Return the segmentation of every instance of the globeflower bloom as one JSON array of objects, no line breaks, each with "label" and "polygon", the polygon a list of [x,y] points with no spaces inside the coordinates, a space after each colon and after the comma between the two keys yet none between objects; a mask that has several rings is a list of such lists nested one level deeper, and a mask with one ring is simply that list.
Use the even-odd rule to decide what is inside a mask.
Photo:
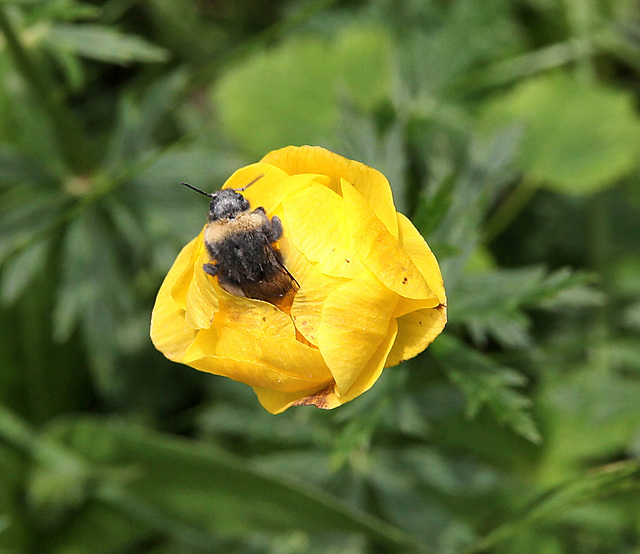
[{"label": "globeflower bloom", "polygon": [[271,413],[279,413],[294,405],[314,405],[328,410],[337,407],[364,393],[378,380],[384,368],[393,366],[422,352],[442,330],[446,322],[446,296],[438,264],[426,242],[407,218],[395,210],[388,180],[376,170],[318,147],[287,147],[267,154],[261,161],[236,171],[222,187],[240,189],[259,175],[263,176],[242,193],[253,209],[263,206],[269,218],[279,216],[284,230],[278,244],[285,264],[300,286],[281,302],[273,303],[232,295],[202,268],[211,261],[204,245],[204,230],[181,251],[160,288],[152,315],[151,336],[154,345],[170,360],[251,385],[263,406]]}]

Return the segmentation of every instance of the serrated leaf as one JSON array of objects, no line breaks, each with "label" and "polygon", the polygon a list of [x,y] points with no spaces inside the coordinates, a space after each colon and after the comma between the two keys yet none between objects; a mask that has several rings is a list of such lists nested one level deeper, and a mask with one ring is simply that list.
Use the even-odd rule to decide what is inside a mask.
[{"label": "serrated leaf", "polygon": [[111,27],[96,24],[56,23],[45,29],[42,39],[50,49],[59,49],[76,55],[111,63],[126,64],[134,62],[162,62],[168,59],[167,51],[146,41],[139,37],[122,33]]},{"label": "serrated leaf", "polygon": [[442,368],[451,381],[463,391],[467,398],[467,412],[469,417],[474,417],[482,406],[486,405],[500,422],[509,426],[513,431],[534,443],[540,443],[542,439],[530,412],[532,404],[530,399],[511,388],[526,384],[526,377],[514,370],[500,365],[487,356],[471,349],[458,340],[447,335],[443,335],[430,347],[431,351],[437,358]]},{"label": "serrated leaf", "polygon": [[573,272],[565,268],[548,274],[543,267],[534,266],[516,269],[489,270],[478,273],[471,273],[460,277],[456,288],[451,291],[449,316],[451,321],[457,321],[468,325],[476,340],[484,342],[489,334],[506,346],[521,347],[531,344],[528,331],[529,320],[524,309],[552,309],[557,310],[570,307],[593,306],[602,302],[604,296],[588,286],[593,280],[593,276],[582,272]]},{"label": "serrated leaf", "polygon": [[525,127],[519,156],[522,169],[541,185],[556,192],[590,195],[609,187],[636,167],[640,151],[640,120],[634,108],[633,100],[628,93],[594,82],[586,82],[564,74],[538,77],[523,83],[487,107],[484,118],[485,128],[493,130],[519,122]]}]

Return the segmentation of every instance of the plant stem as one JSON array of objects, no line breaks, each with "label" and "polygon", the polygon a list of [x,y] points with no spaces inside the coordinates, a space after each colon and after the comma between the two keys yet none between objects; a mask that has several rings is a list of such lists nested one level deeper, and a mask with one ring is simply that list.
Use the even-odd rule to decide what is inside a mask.
[{"label": "plant stem", "polygon": [[69,166],[76,172],[81,174],[87,172],[91,164],[92,159],[89,152],[88,141],[84,140],[81,130],[70,109],[55,92],[55,85],[44,70],[34,61],[22,43],[4,9],[0,6],[0,31],[5,37],[7,48],[16,66],[27,83],[32,93],[50,120]]}]

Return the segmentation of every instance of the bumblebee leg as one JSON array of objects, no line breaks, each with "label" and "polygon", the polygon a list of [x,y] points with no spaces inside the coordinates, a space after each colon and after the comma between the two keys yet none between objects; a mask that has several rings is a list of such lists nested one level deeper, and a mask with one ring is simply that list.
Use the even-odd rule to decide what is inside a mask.
[{"label": "bumblebee leg", "polygon": [[217,274],[218,269],[214,264],[208,263],[203,265],[203,270],[208,274],[214,276]]},{"label": "bumblebee leg", "polygon": [[283,228],[281,220],[278,216],[273,216],[271,220],[271,224],[268,232],[268,236],[269,242],[274,242],[278,240],[282,236],[283,232]]}]

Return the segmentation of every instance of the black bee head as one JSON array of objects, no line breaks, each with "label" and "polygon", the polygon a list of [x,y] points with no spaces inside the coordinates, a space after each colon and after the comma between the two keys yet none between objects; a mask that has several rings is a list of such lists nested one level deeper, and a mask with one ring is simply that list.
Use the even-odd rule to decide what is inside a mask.
[{"label": "black bee head", "polygon": [[209,222],[216,221],[222,219],[231,219],[235,217],[239,214],[250,209],[250,204],[243,195],[231,189],[224,189],[212,194],[209,209]]}]

